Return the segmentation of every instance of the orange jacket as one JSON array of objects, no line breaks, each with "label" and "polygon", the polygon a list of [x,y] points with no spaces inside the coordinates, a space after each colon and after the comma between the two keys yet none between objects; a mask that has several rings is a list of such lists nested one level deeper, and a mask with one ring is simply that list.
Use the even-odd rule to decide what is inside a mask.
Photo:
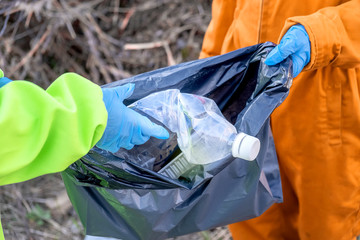
[{"label": "orange jacket", "polygon": [[267,41],[278,42],[288,29],[293,25],[299,23],[305,27],[309,35],[311,43],[311,61],[294,80],[288,97],[281,106],[276,109],[272,115],[272,127],[279,160],[284,196],[284,203],[274,205],[260,217],[231,225],[230,229],[235,239],[277,239],[306,239],[327,240],[351,239],[360,234],[360,93],[360,0],[345,1],[337,0],[306,0],[298,1],[264,0],[214,0],[212,11],[213,17],[205,36],[201,57],[206,57],[225,53],[240,48]]}]

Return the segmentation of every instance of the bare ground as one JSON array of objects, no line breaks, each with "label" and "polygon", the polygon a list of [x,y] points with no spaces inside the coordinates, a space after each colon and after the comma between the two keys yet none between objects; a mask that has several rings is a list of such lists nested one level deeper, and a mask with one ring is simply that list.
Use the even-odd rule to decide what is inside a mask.
[{"label": "bare ground", "polygon": [[[62,73],[72,71],[80,74],[100,85],[137,74],[174,64],[195,59],[199,56],[202,40],[211,16],[210,10],[211,0],[192,1],[188,0],[117,0],[93,1],[71,0],[40,0],[14,1],[6,0],[0,2],[0,66],[4,71],[6,76],[13,79],[25,79],[33,82],[44,88],[48,86]],[[21,183],[0,187],[0,211],[6,240],[80,239],[84,237],[83,228],[67,197],[60,174],[52,174]],[[223,227],[203,232],[180,237],[176,240],[201,239],[231,240],[227,227]]]}]

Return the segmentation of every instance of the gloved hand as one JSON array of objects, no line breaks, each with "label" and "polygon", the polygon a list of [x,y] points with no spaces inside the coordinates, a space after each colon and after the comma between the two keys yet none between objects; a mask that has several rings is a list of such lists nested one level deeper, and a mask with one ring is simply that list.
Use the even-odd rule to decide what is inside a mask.
[{"label": "gloved hand", "polygon": [[121,86],[113,88],[103,88],[103,98],[108,114],[108,119],[105,131],[102,137],[96,145],[98,147],[114,153],[118,151],[121,147],[129,150],[135,145],[139,145],[145,143],[151,136],[161,139],[167,139],[169,135],[168,131],[164,128],[152,122],[144,116],[127,107],[123,104],[123,100],[131,96],[134,90],[135,84],[126,84]]},{"label": "gloved hand", "polygon": [[2,70],[0,68],[0,88],[7,84],[8,83],[12,81],[13,80],[7,79],[9,78],[4,77],[4,74]]},{"label": "gloved hand", "polygon": [[293,77],[296,77],[309,62],[310,60],[310,42],[309,37],[305,29],[302,25],[298,24],[291,27],[286,33],[281,40],[279,45],[278,45],[270,52],[265,60],[265,64],[272,66],[278,64],[289,56],[292,58],[293,64]]}]

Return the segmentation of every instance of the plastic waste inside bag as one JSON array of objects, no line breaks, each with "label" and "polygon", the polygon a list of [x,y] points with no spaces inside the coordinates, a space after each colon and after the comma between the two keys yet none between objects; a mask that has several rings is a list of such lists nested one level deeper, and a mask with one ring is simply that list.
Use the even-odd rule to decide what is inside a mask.
[{"label": "plastic waste inside bag", "polygon": [[[223,139],[219,140],[219,145],[213,147],[211,152],[209,145],[204,145],[196,146],[195,148],[200,150],[196,150],[187,158],[184,153],[181,153],[165,166],[160,169],[159,173],[173,179],[177,179],[181,177],[189,179],[191,181],[195,180],[187,174],[190,173],[198,175],[204,172],[196,172],[191,170],[196,169],[200,169],[196,166],[201,165],[209,164],[209,169],[211,169],[211,166],[217,162],[222,160],[226,161],[227,156],[231,153],[233,157],[240,158],[251,161],[255,159],[259,153],[260,147],[260,141],[256,138],[246,134],[242,133],[237,134],[233,133],[227,140]],[[212,158],[210,154],[216,150],[217,148],[219,152],[223,152],[224,154],[221,158],[217,157]],[[195,160],[202,158],[212,159],[212,161],[208,163],[201,163]],[[208,137],[203,138],[208,140]],[[209,141],[203,141],[206,143]],[[210,150],[207,153],[206,150]]]},{"label": "plastic waste inside bag", "polygon": [[[160,174],[176,179],[181,176],[186,178],[185,173],[195,168],[201,170],[201,168],[196,168],[196,165],[205,165],[210,164],[207,169],[211,169],[211,164],[218,161],[230,159],[230,156],[247,160],[254,160],[259,152],[260,146],[260,141],[254,137],[248,135],[244,133],[237,134],[236,128],[229,122],[225,118],[214,101],[208,98],[192,94],[185,94],[176,89],[171,89],[154,93],[133,103],[129,107],[148,117],[166,127],[171,134],[169,140],[154,140],[160,145],[155,151],[149,152],[148,146],[156,146],[152,139],[149,144],[136,146],[132,150],[120,149],[115,155],[131,161],[151,170],[156,170],[161,166]],[[181,153],[168,164],[170,154],[177,148],[175,138],[182,153]],[[167,156],[164,162],[162,156]],[[205,173],[201,171],[196,175]],[[160,166],[158,162],[163,162]],[[156,164],[157,169],[153,169]],[[188,180],[193,181],[193,179],[188,178]]]},{"label": "plastic waste inside bag", "polygon": [[[124,102],[128,106],[152,94],[176,88],[183,94],[192,94],[212,99],[219,108],[222,114],[235,128],[237,133],[244,133],[257,138],[261,143],[259,154],[254,161],[247,161],[228,156],[222,161],[197,166],[185,175],[194,181],[185,181],[165,176],[157,172],[181,153],[175,131],[167,142],[156,142],[152,140],[144,144],[148,147],[144,154],[155,154],[153,160],[146,166],[134,162],[129,158],[140,159],[131,155],[120,157],[95,147],[85,156],[73,164],[62,174],[69,197],[84,226],[87,235],[110,237],[129,240],[159,240],[205,230],[252,218],[260,215],[273,204],[282,201],[281,181],[276,152],[270,125],[270,114],[286,97],[292,82],[291,75],[291,58],[277,65],[269,67],[262,62],[275,45],[270,42],[241,49],[222,55],[184,63],[142,74],[108,84],[103,87],[113,87],[127,83],[136,83],[133,95]],[[213,133],[206,128],[206,133]]]}]

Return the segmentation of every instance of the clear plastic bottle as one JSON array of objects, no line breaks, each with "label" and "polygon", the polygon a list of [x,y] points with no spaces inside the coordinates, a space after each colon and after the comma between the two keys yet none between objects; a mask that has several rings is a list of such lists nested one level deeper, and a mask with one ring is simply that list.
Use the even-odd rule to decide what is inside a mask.
[{"label": "clear plastic bottle", "polygon": [[[182,153],[163,168],[159,172],[164,174],[172,178],[177,178],[185,172],[189,170],[195,165],[203,165],[215,162],[225,158],[230,154],[237,158],[241,158],[247,160],[254,160],[259,152],[260,146],[260,141],[256,138],[243,133],[237,133],[236,128],[229,122],[224,117],[216,104],[213,100],[193,94],[180,93],[180,90],[172,89],[151,94],[144,98],[139,100],[131,105],[131,107],[149,117],[153,120],[160,122],[172,133],[176,133],[177,143]],[[172,168],[175,174],[167,174]]]},{"label": "clear plastic bottle", "polygon": [[203,139],[197,142],[197,144],[193,146],[190,156],[186,157],[184,153],[179,154],[179,155],[158,172],[170,178],[176,179],[183,175],[198,165],[210,164],[215,162],[226,158],[230,154],[236,158],[241,158],[245,160],[251,161],[255,159],[259,153],[260,147],[260,141],[256,138],[251,136],[244,133],[235,134],[234,132],[227,140],[214,138],[210,140],[206,137],[202,137],[207,139],[206,141],[202,141]]}]

